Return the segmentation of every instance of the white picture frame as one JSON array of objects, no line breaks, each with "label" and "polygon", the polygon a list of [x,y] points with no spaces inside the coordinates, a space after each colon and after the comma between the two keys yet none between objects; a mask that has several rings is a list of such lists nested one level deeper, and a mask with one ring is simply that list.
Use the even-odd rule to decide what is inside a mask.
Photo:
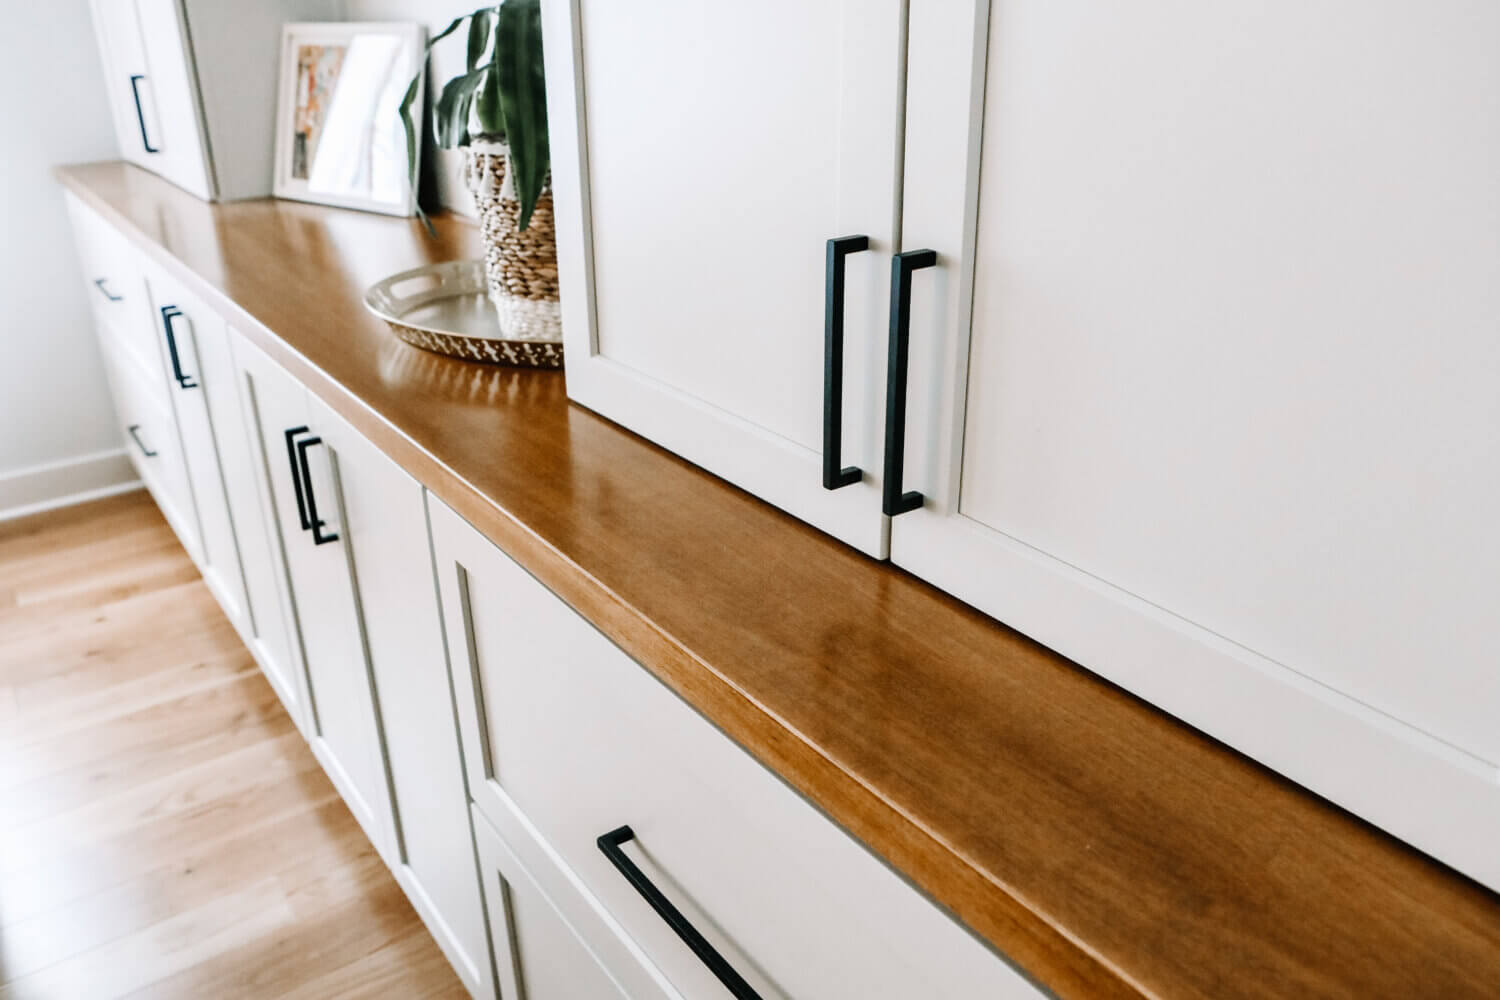
[{"label": "white picture frame", "polygon": [[[417,179],[408,175],[405,140],[399,117],[399,104],[413,75],[419,80],[412,110],[420,144],[424,113],[426,29],[421,24],[398,22],[302,22],[283,24],[277,96],[273,190],[275,197],[401,216],[415,215]],[[332,150],[347,150],[347,156],[328,157]]]}]

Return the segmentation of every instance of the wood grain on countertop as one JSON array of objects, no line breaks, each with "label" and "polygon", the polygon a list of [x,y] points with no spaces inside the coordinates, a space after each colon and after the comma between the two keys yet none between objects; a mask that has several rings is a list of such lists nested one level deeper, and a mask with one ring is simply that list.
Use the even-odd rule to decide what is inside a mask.
[{"label": "wood grain on countertop", "polygon": [[465,220],[439,217],[434,241],[412,221],[268,199],[211,206],[134,167],[113,163],[59,169],[60,181],[208,297],[232,322],[439,496],[750,752],[1060,996],[1248,997],[1252,996],[1493,997],[1500,991],[1500,897],[886,563],[873,561],[567,400],[562,374],[479,366],[438,357],[397,342],[360,301],[378,278],[431,261],[481,256],[477,233]]}]

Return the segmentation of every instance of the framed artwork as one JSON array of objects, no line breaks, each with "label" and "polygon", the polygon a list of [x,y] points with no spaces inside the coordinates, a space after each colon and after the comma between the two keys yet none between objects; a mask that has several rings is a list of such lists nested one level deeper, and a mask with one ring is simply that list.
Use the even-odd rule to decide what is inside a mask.
[{"label": "framed artwork", "polygon": [[[407,154],[399,107],[410,80],[421,72],[426,30],[421,25],[404,23],[342,22],[338,23],[290,23],[283,26],[276,126],[274,194],[278,197],[405,216],[414,214],[415,194],[407,166]],[[422,115],[424,84],[420,81],[412,113]]]}]

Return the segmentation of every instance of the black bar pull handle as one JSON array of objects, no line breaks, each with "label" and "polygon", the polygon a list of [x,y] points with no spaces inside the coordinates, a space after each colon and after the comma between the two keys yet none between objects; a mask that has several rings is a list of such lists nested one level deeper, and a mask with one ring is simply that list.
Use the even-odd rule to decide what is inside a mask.
[{"label": "black bar pull handle", "polygon": [[141,428],[141,424],[132,424],[127,427],[127,432],[145,457],[149,458],[157,456],[158,452],[150,449],[147,446],[141,439],[138,432]]},{"label": "black bar pull handle", "polygon": [[295,437],[309,431],[308,426],[298,426],[284,431],[289,466],[297,504],[300,526],[303,531],[311,530],[312,526],[308,516],[301,472],[297,456]]},{"label": "black bar pull handle", "polygon": [[825,353],[823,435],[823,488],[831,491],[860,482],[862,470],[856,466],[842,467],[840,458],[842,422],[844,339],[845,258],[848,254],[869,250],[868,236],[858,235],[827,240],[826,248],[825,281],[825,322],[824,341]]},{"label": "black bar pull handle", "polygon": [[937,255],[933,250],[915,250],[894,255],[892,261],[889,341],[882,505],[884,515],[893,516],[919,508],[923,503],[922,493],[915,491],[901,492],[903,479],[909,345],[911,276],[914,271],[935,266]]},{"label": "black bar pull handle", "polygon": [[140,133],[145,152],[154,154],[160,152],[159,148],[151,145],[148,135],[142,107],[139,85],[140,81],[146,78],[141,74],[132,74],[129,79],[133,95]]},{"label": "black bar pull handle", "polygon": [[634,832],[627,824],[598,837],[596,842],[600,851],[737,1000],[761,1000],[759,995],[656,887],[622,850],[622,845],[634,839]]},{"label": "black bar pull handle", "polygon": [[160,310],[174,378],[182,389],[196,388],[199,384],[188,375],[183,372],[172,319],[184,315],[175,305],[162,306]]},{"label": "black bar pull handle", "polygon": [[327,524],[318,515],[307,453],[309,447],[322,444],[322,437],[312,436],[296,442],[296,449],[307,507],[306,514],[312,532],[315,546],[337,541],[339,537],[336,533],[324,534],[321,529]]},{"label": "black bar pull handle", "polygon": [[106,299],[112,302],[122,301],[124,297],[111,292],[106,285],[107,278],[98,278],[93,281],[94,286],[103,294]]}]

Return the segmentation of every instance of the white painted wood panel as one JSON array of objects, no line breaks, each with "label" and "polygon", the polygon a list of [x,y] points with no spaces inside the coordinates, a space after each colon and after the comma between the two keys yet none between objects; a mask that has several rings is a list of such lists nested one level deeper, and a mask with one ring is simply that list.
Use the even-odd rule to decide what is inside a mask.
[{"label": "white painted wood panel", "polygon": [[1500,826],[1497,652],[1492,627],[1500,543],[1491,512],[1500,504],[1500,344],[1493,335],[1500,312],[1500,8],[1478,2],[1269,4],[1243,10],[1160,1],[1121,7],[1001,0],[989,5],[940,1],[912,13],[903,248],[936,248],[940,267],[914,280],[907,488],[925,493],[927,506],[892,522],[892,559],[1494,886],[1499,880],[1491,846]]},{"label": "white painted wood panel", "polygon": [[266,476],[258,439],[252,436],[253,416],[247,410],[240,382],[245,377],[235,363],[232,345],[240,336],[223,323],[195,329],[198,358],[205,376],[206,395],[214,428],[227,500],[238,546],[245,589],[246,612],[238,626],[244,640],[299,729],[308,736],[307,699],[296,634],[293,625],[279,533],[272,521]]},{"label": "white painted wood panel", "polygon": [[141,256],[123,235],[73,194],[65,191],[64,199],[83,271],[84,295],[91,305],[98,323],[100,337],[117,339],[139,364],[152,388],[164,401],[167,397],[157,333],[151,319],[152,311],[144,280]]},{"label": "white painted wood panel", "polygon": [[113,398],[122,437],[127,443],[127,452],[138,474],[187,552],[196,562],[200,549],[200,541],[179,440],[172,412],[165,400],[147,384],[138,367],[112,339],[102,336],[101,344],[107,378]]},{"label": "white painted wood panel", "polygon": [[309,425],[309,404],[305,388],[246,340],[240,338],[234,346],[236,360],[244,373],[247,405],[267,475],[272,506],[283,545],[289,586],[310,697],[311,747],[377,850],[392,868],[397,868],[388,783],[363,634],[342,527],[339,500],[325,444],[307,448],[313,503],[324,537],[339,537],[320,545],[300,521],[293,461],[287,445],[287,430],[308,428],[293,437],[297,442],[318,435]]},{"label": "white painted wood panel", "polygon": [[310,422],[330,450],[341,500],[341,543],[349,552],[365,636],[390,781],[396,838],[393,867],[426,924],[473,996],[496,996],[468,808],[468,799],[434,582],[422,487],[320,400],[310,398]]},{"label": "white painted wood panel", "polygon": [[[157,117],[158,130],[151,133],[152,144],[160,151],[150,156],[144,164],[179,186],[205,200],[212,199],[215,193],[208,148],[203,135],[194,57],[179,0],[135,0],[145,52],[148,78],[142,92],[148,91]],[[212,60],[214,53],[205,53]]]},{"label": "white painted wood panel", "polygon": [[[753,11],[681,0],[633,7],[595,0],[552,0],[545,5],[549,100],[571,397],[871,554],[884,555],[884,522],[878,510],[879,400],[884,376],[883,336],[888,258],[897,236],[903,5],[895,0],[774,1]],[[847,258],[842,463],[864,468],[864,481],[833,492],[821,487],[825,241],[849,235],[868,235],[871,249]]]},{"label": "white painted wood panel", "polygon": [[476,813],[474,822],[482,866],[484,890],[491,915],[494,953],[506,969],[501,979],[501,996],[538,1000],[572,1000],[577,997],[592,1000],[653,1000],[656,994],[631,993],[620,984],[570,924],[560,908],[506,842],[483,816]]},{"label": "white painted wood panel", "polygon": [[[125,159],[151,169],[154,156],[146,151],[145,145],[161,132],[135,0],[91,0],[90,4],[115,128],[121,152]],[[137,117],[136,99],[132,87],[132,77],[140,96],[141,116]]]},{"label": "white painted wood panel", "polygon": [[[232,621],[243,630],[248,610],[239,550],[220,461],[219,448],[207,394],[212,377],[198,348],[201,328],[203,340],[224,336],[223,319],[162,269],[153,265],[146,269],[151,311],[166,355],[168,375],[174,374],[169,356],[174,346],[183,379],[169,378],[166,384],[177,425],[202,540],[198,563],[205,580]],[[213,392],[232,391],[232,384],[212,386]]]},{"label": "white painted wood panel", "polygon": [[925,899],[708,723],[440,502],[430,501],[436,555],[473,797],[478,807],[503,827],[524,817],[677,991],[688,997],[720,995],[720,984],[599,851],[595,838],[628,823],[637,837],[623,849],[751,985],[765,997],[1031,997],[1038,993],[1020,974]]}]

